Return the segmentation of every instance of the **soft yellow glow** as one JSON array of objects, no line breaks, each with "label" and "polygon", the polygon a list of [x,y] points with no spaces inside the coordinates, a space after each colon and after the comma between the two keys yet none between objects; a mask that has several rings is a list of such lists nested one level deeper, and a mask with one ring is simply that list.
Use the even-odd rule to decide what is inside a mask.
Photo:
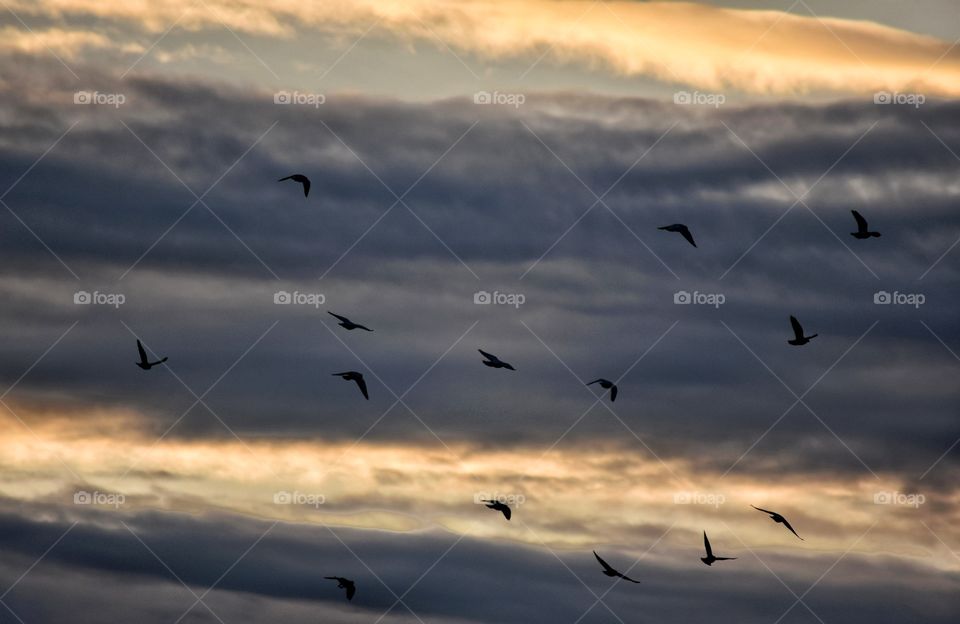
[{"label": "soft yellow glow", "polygon": [[[374,24],[373,36],[388,34],[405,42],[421,41],[490,59],[515,58],[534,60],[546,52],[546,62],[575,63],[627,75],[642,75],[708,90],[736,89],[752,93],[794,94],[821,90],[868,94],[878,90],[909,91],[952,96],[960,94],[960,61],[947,42],[868,22],[766,11],[728,9],[683,2],[593,2],[589,0],[332,0],[310,4],[294,0],[209,0],[197,6],[192,0],[105,2],[98,0],[14,0],[15,10],[26,15],[42,15],[70,21],[82,15],[134,24],[147,32],[131,43],[141,46],[171,26],[194,31],[227,27],[242,34],[289,38],[316,28],[340,35],[349,45]],[[61,48],[105,43],[98,35],[52,31],[47,35]]]}]

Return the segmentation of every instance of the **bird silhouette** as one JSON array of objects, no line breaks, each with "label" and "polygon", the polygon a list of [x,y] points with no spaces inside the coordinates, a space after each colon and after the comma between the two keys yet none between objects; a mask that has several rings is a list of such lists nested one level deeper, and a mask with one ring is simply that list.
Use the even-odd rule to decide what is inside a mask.
[{"label": "bird silhouette", "polygon": [[346,591],[346,596],[348,600],[352,600],[356,592],[355,582],[346,578],[334,576],[326,576],[325,579],[334,580],[338,581],[338,588],[345,589]]},{"label": "bird silhouette", "polygon": [[858,231],[850,234],[858,239],[865,239],[873,237],[881,237],[880,232],[869,231],[868,224],[865,218],[856,210],[851,210],[852,213],[857,223]]},{"label": "bird silhouette", "polygon": [[732,557],[717,557],[713,555],[712,549],[706,533],[704,532],[704,544],[706,552],[706,556],[701,558],[701,561],[708,566],[717,561],[730,560],[737,559]]},{"label": "bird silhouette", "polygon": [[480,349],[477,350],[485,357],[483,364],[489,367],[496,368],[505,368],[513,371],[517,370],[513,366],[508,363],[504,362],[494,355],[486,352]]},{"label": "bird silhouette", "polygon": [[155,366],[167,361],[168,357],[163,357],[162,359],[152,362],[149,361],[145,350],[138,338],[137,343],[140,361],[135,364],[143,370],[148,370]]},{"label": "bird silhouette", "polygon": [[692,246],[697,247],[693,237],[688,227],[683,224],[674,224],[660,227],[657,229],[671,232],[680,233]]},{"label": "bird silhouette", "polygon": [[788,344],[795,346],[801,346],[807,344],[813,338],[818,336],[818,334],[814,334],[809,336],[804,335],[804,331],[800,323],[795,317],[791,315],[790,318],[791,325],[795,335],[795,339],[788,340]]},{"label": "bird silhouette", "polygon": [[781,523],[797,537],[802,540],[804,539],[799,536],[787,520],[783,516],[778,513],[760,508],[750,505],[755,509],[770,515],[770,518],[776,523]]},{"label": "bird silhouette", "polygon": [[610,398],[611,402],[614,402],[616,398],[618,393],[618,389],[617,385],[610,381],[602,378],[600,378],[586,384],[587,386],[591,385],[595,383],[599,383],[602,388],[610,390]]},{"label": "bird silhouette", "polygon": [[374,331],[367,327],[353,322],[348,319],[348,318],[328,311],[328,315],[329,314],[340,320],[341,321],[337,324],[347,330],[362,329],[370,332]]},{"label": "bird silhouette", "polygon": [[486,507],[490,509],[496,510],[501,512],[508,521],[511,519],[512,513],[511,508],[507,505],[498,501],[492,500],[482,500],[483,503],[486,503]]},{"label": "bird silhouette", "polygon": [[311,186],[311,182],[305,175],[299,174],[295,174],[279,179],[278,181],[292,180],[296,182],[301,184],[303,188],[304,196],[307,197]]},{"label": "bird silhouette", "polygon": [[338,376],[347,381],[355,381],[364,397],[369,400],[369,397],[366,384],[361,373],[354,371],[348,371],[346,372],[334,373],[333,376]]},{"label": "bird silhouette", "polygon": [[610,577],[618,577],[631,582],[640,584],[640,582],[626,576],[613,568],[606,562],[593,550],[593,553],[598,561],[604,569],[603,574]]}]

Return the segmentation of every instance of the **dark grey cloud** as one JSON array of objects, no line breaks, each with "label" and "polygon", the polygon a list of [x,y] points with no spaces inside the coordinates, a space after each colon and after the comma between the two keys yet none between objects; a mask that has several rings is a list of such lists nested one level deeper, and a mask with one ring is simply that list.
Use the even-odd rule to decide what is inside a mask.
[{"label": "dark grey cloud", "polygon": [[[59,510],[30,504],[15,511],[7,503],[0,520],[4,559],[0,574],[8,587],[62,535],[62,539],[4,600],[25,621],[46,622],[81,612],[83,622],[108,622],[132,613],[148,624],[178,618],[195,599],[173,574],[199,596],[215,583],[217,588],[205,599],[216,614],[231,622],[230,616],[316,618],[339,623],[367,621],[384,613],[408,589],[403,601],[425,622],[551,622],[577,619],[601,594],[615,617],[599,604],[582,621],[597,622],[624,619],[703,621],[704,612],[714,621],[735,622],[753,618],[774,621],[795,601],[781,581],[800,595],[838,559],[838,553],[802,556],[754,546],[753,553],[736,543],[725,546],[742,558],[722,571],[702,566],[697,559],[698,535],[690,536],[687,545],[654,547],[630,572],[643,582],[640,586],[615,585],[601,575],[589,549],[555,551],[457,537],[441,532],[393,533],[278,524],[232,516]],[[905,621],[949,622],[957,609],[956,574],[937,574],[901,558],[855,553],[848,554],[804,599],[811,609],[824,620],[887,622]],[[346,575],[358,581],[357,598],[348,608],[334,586],[320,577],[332,574]],[[601,549],[607,559],[627,569],[648,547],[625,551],[611,544]],[[398,605],[384,621],[405,622],[413,616]],[[642,538],[651,544],[667,527],[642,527]],[[784,621],[805,621],[812,616],[799,604]],[[208,621],[213,618],[199,604],[186,622]],[[69,598],[71,602],[43,599],[44,591]]]},{"label": "dark grey cloud", "polygon": [[[946,252],[960,234],[955,209],[957,161],[924,124],[956,151],[960,143],[956,102],[930,102],[919,109],[850,101],[818,105],[778,104],[702,110],[640,99],[567,94],[531,95],[520,109],[478,106],[465,99],[417,103],[331,94],[320,108],[275,105],[269,92],[154,78],[107,79],[88,69],[83,89],[126,94],[121,109],[73,105],[73,86],[53,78],[49,63],[23,59],[5,73],[0,178],[9,186],[76,120],[77,126],[3,199],[39,239],[6,210],[0,211],[5,350],[0,373],[11,384],[75,321],[80,322],[17,386],[10,399],[136,407],[162,432],[196,401],[168,371],[135,369],[132,329],[199,395],[216,382],[205,402],[240,435],[358,437],[388,409],[400,395],[473,325],[477,324],[404,400],[444,441],[551,444],[593,403],[580,380],[624,375],[616,413],[660,455],[689,457],[709,468],[728,468],[795,400],[764,364],[800,395],[831,369],[805,399],[817,418],[799,404],[746,456],[738,469],[833,471],[889,471],[916,479],[958,438],[956,360],[921,321],[956,351],[956,254]],[[564,441],[633,438],[603,407],[595,407]],[[370,440],[435,438],[400,404],[370,433]],[[203,405],[195,405],[171,436],[229,435]],[[119,309],[72,304],[75,290],[124,293],[128,302]],[[472,304],[475,290],[523,293],[527,301],[520,309]],[[372,391],[369,403],[328,373],[349,368],[365,370]],[[323,308],[273,305],[276,290],[324,293]],[[673,305],[677,290],[725,295],[721,309]],[[922,308],[873,305],[878,290],[925,294]],[[852,239],[850,209],[862,211],[885,237],[863,243]],[[786,346],[792,313],[821,337],[800,351]],[[362,336],[338,331],[325,309],[348,315],[378,330]],[[275,178],[297,171],[311,175],[315,187],[308,201]],[[700,244],[697,250],[655,227],[677,221],[688,222]],[[477,347],[503,355],[519,372],[489,371],[480,365]],[[620,182],[570,230],[596,198],[550,153],[551,149],[597,194]],[[800,194],[840,159],[800,206],[767,168]],[[200,195],[230,169],[199,206],[177,177]],[[428,170],[401,206],[379,180],[400,195]],[[956,470],[949,456],[930,478]],[[678,321],[643,361],[631,366]],[[626,172],[660,138],[658,146]]]}]

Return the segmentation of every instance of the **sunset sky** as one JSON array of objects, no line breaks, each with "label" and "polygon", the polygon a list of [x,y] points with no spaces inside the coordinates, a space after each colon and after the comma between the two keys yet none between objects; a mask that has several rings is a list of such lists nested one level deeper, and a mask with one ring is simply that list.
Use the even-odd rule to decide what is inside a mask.
[{"label": "sunset sky", "polygon": [[[567,0],[142,0],[1,0],[0,5],[0,333],[0,624],[322,622],[337,624],[954,623],[960,610],[960,4],[951,0],[729,0],[706,2]],[[817,338],[801,348],[790,346],[792,314]],[[605,577],[591,550],[637,581],[634,585]],[[371,398],[331,373],[362,371]],[[477,348],[499,355],[517,371],[484,367]],[[136,339],[164,365],[138,370]],[[857,240],[854,209],[883,237]],[[512,521],[478,503],[493,496],[512,505]],[[704,530],[717,554],[738,559],[702,565]],[[803,541],[750,506],[782,512]],[[658,226],[688,224],[698,247]],[[278,179],[295,173],[311,178],[311,194]],[[352,602],[326,575],[356,580]],[[374,329],[346,332],[327,310]],[[617,380],[617,401],[588,381]]]}]

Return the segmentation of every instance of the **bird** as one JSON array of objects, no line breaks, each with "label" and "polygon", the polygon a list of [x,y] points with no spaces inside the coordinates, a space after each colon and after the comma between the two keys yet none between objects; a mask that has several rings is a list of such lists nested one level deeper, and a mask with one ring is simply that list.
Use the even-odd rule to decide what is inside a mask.
[{"label": "bird", "polygon": [[366,384],[361,373],[354,371],[348,371],[346,372],[334,373],[333,376],[338,376],[347,381],[355,381],[361,392],[368,401],[369,397]]},{"label": "bird", "polygon": [[304,196],[307,197],[311,186],[311,182],[305,175],[299,174],[295,174],[279,179],[278,181],[292,180],[301,184],[303,188]]},{"label": "bird", "polygon": [[513,366],[508,363],[502,361],[496,356],[479,349],[478,350],[485,358],[483,364],[489,367],[496,368],[505,368],[513,371],[517,370]]},{"label": "bird", "polygon": [[850,234],[857,239],[865,239],[873,237],[881,237],[881,233],[877,232],[869,231],[867,222],[863,216],[856,210],[851,210],[852,213],[857,223],[858,231]]},{"label": "bird", "polygon": [[717,557],[713,555],[712,549],[706,533],[704,532],[704,543],[706,552],[706,556],[701,558],[701,561],[708,566],[717,561],[730,560],[737,559],[732,557]]},{"label": "bird", "polygon": [[618,388],[616,384],[608,380],[600,378],[586,384],[587,386],[591,385],[595,383],[599,383],[602,388],[611,390],[610,394],[610,398],[611,402],[614,402],[617,396],[618,392]]},{"label": "bird", "polygon": [[790,524],[783,516],[778,513],[760,508],[750,505],[755,509],[770,515],[770,518],[776,523],[781,523],[797,537],[802,540],[804,539],[797,534],[797,533]]},{"label": "bird", "polygon": [[511,508],[504,503],[494,500],[485,500],[485,499],[481,501],[485,503],[487,508],[495,510],[500,511],[508,521],[511,519],[512,513]]},{"label": "bird", "polygon": [[618,577],[631,582],[640,584],[640,582],[626,576],[613,568],[606,562],[594,551],[593,552],[596,558],[603,567],[603,574],[610,577]]},{"label": "bird", "polygon": [[693,237],[688,227],[683,224],[671,224],[673,225],[664,226],[657,228],[660,230],[664,230],[670,232],[680,233],[692,246],[697,247]]},{"label": "bird", "polygon": [[135,364],[143,370],[148,370],[157,365],[166,362],[168,358],[164,356],[162,359],[152,362],[149,361],[145,350],[138,338],[137,343],[140,361]]},{"label": "bird", "polygon": [[374,331],[367,327],[353,322],[348,319],[348,318],[328,311],[328,313],[341,321],[337,324],[349,331],[355,329],[362,329],[369,332]]},{"label": "bird", "polygon": [[338,581],[338,588],[346,589],[346,596],[348,600],[352,600],[356,592],[355,582],[346,578],[334,576],[326,576],[325,579],[334,580]]},{"label": "bird", "polygon": [[802,326],[796,318],[791,315],[790,320],[795,336],[793,340],[788,340],[788,344],[795,346],[801,346],[807,344],[813,338],[818,336],[818,334],[814,334],[809,336],[805,336]]}]

